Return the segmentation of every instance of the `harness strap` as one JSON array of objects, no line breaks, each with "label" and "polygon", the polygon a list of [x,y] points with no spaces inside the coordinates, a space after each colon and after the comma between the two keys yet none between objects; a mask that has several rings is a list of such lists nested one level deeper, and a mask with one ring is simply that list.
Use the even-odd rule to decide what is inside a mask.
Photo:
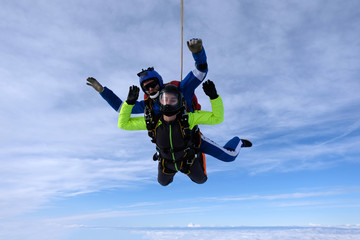
[{"label": "harness strap", "polygon": [[151,99],[147,99],[143,102],[145,102],[145,107],[144,116],[149,137],[151,138],[151,142],[155,143],[156,135],[156,130],[158,123],[160,119],[160,116],[156,116],[153,112],[153,100]]},{"label": "harness strap", "polygon": [[[189,117],[184,106],[183,112],[179,113],[179,119],[178,119],[181,130],[182,136],[186,143],[186,146],[182,147],[174,148],[161,149],[161,151],[166,152],[173,154],[177,152],[184,151],[185,153],[181,159],[177,160],[171,160],[163,158],[160,154],[154,154],[153,160],[159,160],[161,163],[163,169],[163,173],[168,174],[173,174],[180,171],[186,174],[190,174],[190,169],[193,164],[196,157],[199,152],[199,148],[201,143],[201,139],[200,132],[197,126],[190,130],[189,121]],[[148,133],[150,137],[152,142],[156,144],[156,133],[158,123],[160,119],[161,115],[154,114],[153,107],[153,99],[145,99],[145,110],[144,115]],[[165,162],[175,164],[175,171],[166,167]],[[160,148],[156,145],[156,149],[160,152]],[[179,169],[177,164],[181,167]]]},{"label": "harness strap", "polygon": [[[196,156],[197,155],[189,156],[185,155],[181,160],[174,161],[163,158],[160,158],[159,161],[161,162],[162,168],[163,173],[168,174],[173,174],[179,171],[187,175],[191,173],[190,169],[191,167],[194,163]],[[170,163],[175,165],[175,167],[176,171],[175,171],[171,169],[167,168],[165,163]],[[180,168],[178,168],[178,165],[180,165]]]}]

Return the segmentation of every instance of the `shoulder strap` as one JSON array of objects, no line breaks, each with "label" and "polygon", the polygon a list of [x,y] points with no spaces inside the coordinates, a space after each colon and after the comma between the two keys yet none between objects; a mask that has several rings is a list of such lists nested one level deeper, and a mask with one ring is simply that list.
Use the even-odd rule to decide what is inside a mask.
[{"label": "shoulder strap", "polygon": [[153,100],[149,98],[144,101],[145,103],[145,109],[144,114],[146,125],[148,132],[149,137],[151,138],[151,142],[155,143],[156,133],[156,128],[158,123],[160,119],[160,115],[158,115],[154,114],[153,107]]},{"label": "shoulder strap", "polygon": [[182,132],[184,140],[187,142],[187,148],[190,148],[195,150],[196,151],[197,151],[200,145],[200,143],[198,139],[200,133],[197,126],[196,126],[191,130],[190,131],[189,122],[189,116],[184,107],[184,110],[181,114],[180,112],[180,117],[179,119],[180,125]]}]

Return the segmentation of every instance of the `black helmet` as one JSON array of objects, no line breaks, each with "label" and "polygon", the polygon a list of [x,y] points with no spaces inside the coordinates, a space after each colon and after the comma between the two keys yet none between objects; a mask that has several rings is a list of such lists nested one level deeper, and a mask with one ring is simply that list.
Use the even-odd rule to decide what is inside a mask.
[{"label": "black helmet", "polygon": [[160,92],[159,96],[160,108],[161,113],[167,116],[170,116],[175,115],[181,111],[183,107],[183,97],[177,86],[169,84],[164,87]]}]

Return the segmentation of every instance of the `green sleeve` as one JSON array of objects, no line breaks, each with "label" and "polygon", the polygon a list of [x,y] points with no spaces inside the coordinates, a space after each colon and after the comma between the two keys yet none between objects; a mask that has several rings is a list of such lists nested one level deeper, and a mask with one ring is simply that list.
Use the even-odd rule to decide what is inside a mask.
[{"label": "green sleeve", "polygon": [[146,123],[144,117],[131,117],[131,112],[134,105],[130,105],[125,101],[124,101],[120,111],[118,122],[118,126],[120,129],[127,130],[146,130]]},{"label": "green sleeve", "polygon": [[224,111],[222,99],[219,95],[217,99],[210,100],[212,108],[212,112],[206,111],[196,111],[193,113],[189,113],[189,124],[191,129],[196,125],[213,125],[220,124],[224,119]]}]

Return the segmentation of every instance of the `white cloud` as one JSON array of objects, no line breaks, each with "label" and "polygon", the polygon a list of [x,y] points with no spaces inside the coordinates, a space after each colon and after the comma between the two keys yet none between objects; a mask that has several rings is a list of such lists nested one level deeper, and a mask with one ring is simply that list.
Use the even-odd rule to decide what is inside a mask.
[{"label": "white cloud", "polygon": [[[0,73],[2,92],[0,96],[1,152],[0,214],[3,219],[28,213],[45,206],[54,199],[113,188],[126,188],[147,183],[156,184],[156,164],[150,160],[154,149],[145,132],[127,132],[116,129],[117,115],[85,82],[88,76],[94,76],[124,99],[129,85],[138,83],[136,74],[142,67],[155,66],[167,82],[180,76],[180,2],[139,1],[117,1],[83,1],[71,2],[66,1],[44,2],[5,1],[0,10],[1,21],[0,50]],[[208,174],[241,168],[253,175],[265,173],[325,169],[346,162],[358,163],[359,129],[358,61],[359,57],[357,1],[342,3],[322,1],[301,2],[265,1],[213,1],[201,0],[185,3],[185,38],[202,37],[208,56],[209,78],[214,80],[225,105],[225,122],[217,126],[201,127],[205,135],[222,145],[235,135],[253,140],[254,148],[242,150],[237,162],[225,165],[210,158]],[[321,202],[312,198],[338,196],[338,191],[263,195],[249,195],[230,197],[227,201],[264,200],[295,200],[278,203],[282,206],[314,205]],[[291,230],[267,236],[260,233],[231,231],[222,234],[218,232],[179,232],[178,238],[199,236],[209,239],[212,234],[220,239],[236,239],[235,235],[262,239],[289,238]],[[81,215],[74,213],[73,219],[102,218],[117,216],[156,214],[152,211],[110,211]],[[184,73],[193,68],[192,56],[184,46]],[[207,208],[180,208],[171,208],[174,214],[183,211],[207,211]],[[209,109],[208,101],[200,87],[197,91],[204,109]],[[170,238],[170,232],[155,231],[149,238],[159,236]],[[12,221],[10,229],[23,229],[26,222],[18,225]],[[32,233],[40,229],[33,224],[25,228]],[[323,236],[335,238],[339,236],[333,232]],[[315,236],[315,229],[310,229],[308,238]],[[145,202],[137,205],[150,206],[155,203]],[[354,235],[344,235],[344,239]],[[4,234],[1,238],[10,239]]]},{"label": "white cloud", "polygon": [[198,224],[189,223],[187,226],[187,227],[191,228],[195,228],[193,227],[198,228],[201,226]]},{"label": "white cloud", "polygon": [[300,193],[302,192],[296,193],[290,193],[274,195],[254,195],[250,196],[232,197],[224,197],[220,198],[216,197],[212,198],[208,198],[209,200],[222,201],[239,201],[260,200],[265,200],[269,201],[285,199],[293,199],[304,198],[321,197],[325,196],[338,195],[343,193],[342,191],[338,190],[333,190],[335,191],[321,192],[310,192]]},{"label": "white cloud", "polygon": [[[14,160],[3,164],[1,169],[2,181],[0,190],[1,194],[1,218],[5,218],[27,212],[31,212],[45,204],[51,199],[67,197],[106,189],[119,188],[127,188],[140,183],[155,181],[154,177],[155,173],[155,166],[147,160],[129,161],[124,160],[118,161],[103,159],[86,159],[64,158],[53,159],[49,158],[28,158]],[[26,199],[26,204],[24,204],[24,195]]]},{"label": "white cloud", "polygon": [[288,240],[305,240],[316,239],[320,240],[339,239],[352,240],[360,237],[360,231],[358,228],[334,227],[252,227],[242,227],[238,228],[220,228],[190,229],[172,230],[174,229],[140,231],[145,235],[145,239],[161,239],[165,240],[170,239],[175,239],[180,240],[185,239],[190,240],[194,239],[199,240],[211,239],[224,240],[251,239],[273,240],[277,239]]}]

